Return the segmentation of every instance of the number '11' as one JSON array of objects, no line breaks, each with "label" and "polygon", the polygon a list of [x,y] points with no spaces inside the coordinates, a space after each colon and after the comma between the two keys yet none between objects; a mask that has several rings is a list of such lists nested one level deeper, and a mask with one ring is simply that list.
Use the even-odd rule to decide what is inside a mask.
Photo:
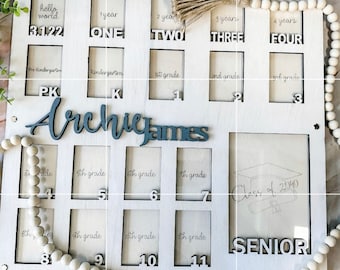
[{"label": "number '11'", "polygon": [[207,263],[207,256],[205,255],[198,257],[200,256],[194,255],[191,257],[192,261],[191,265],[194,266],[208,266]]}]

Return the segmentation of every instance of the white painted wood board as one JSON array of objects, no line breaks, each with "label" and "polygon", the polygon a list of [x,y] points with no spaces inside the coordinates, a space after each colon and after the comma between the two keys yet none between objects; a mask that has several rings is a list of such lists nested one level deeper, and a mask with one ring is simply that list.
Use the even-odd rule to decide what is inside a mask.
[{"label": "white painted wood board", "polygon": [[[16,134],[29,135],[29,130],[24,126],[34,123],[49,111],[55,97],[40,96],[36,85],[33,92],[27,92],[27,69],[30,63],[29,47],[60,48],[60,62],[51,62],[48,54],[38,54],[32,62],[40,68],[52,64],[52,69],[60,70],[60,96],[62,100],[57,113],[56,131],[61,129],[65,110],[81,113],[94,112],[94,122],[99,122],[101,104],[105,104],[109,114],[118,114],[122,120],[126,112],[152,118],[152,124],[174,126],[205,126],[209,128],[209,140],[203,142],[155,140],[142,147],[143,136],[125,132],[118,140],[114,140],[109,131],[75,134],[70,124],[61,140],[52,140],[47,127],[39,127],[33,137],[37,144],[57,147],[55,174],[55,199],[43,200],[42,207],[53,209],[53,239],[57,246],[65,252],[71,252],[75,247],[83,258],[93,263],[95,252],[86,247],[82,250],[79,239],[84,239],[84,234],[93,234],[92,241],[98,245],[98,254],[104,252],[107,269],[144,269],[136,265],[141,252],[153,252],[157,258],[157,269],[189,269],[188,258],[193,255],[207,256],[210,269],[298,269],[310,259],[311,255],[280,255],[232,254],[230,247],[232,225],[229,195],[232,191],[230,166],[233,156],[230,151],[231,137],[237,134],[259,138],[259,146],[268,138],[291,137],[293,146],[296,138],[303,138],[304,147],[291,149],[286,139],[270,159],[276,160],[270,172],[286,161],[280,159],[280,147],[287,150],[284,156],[301,157],[306,163],[300,172],[304,187],[295,191],[311,193],[303,200],[303,209],[308,208],[308,212],[285,214],[293,218],[286,224],[294,224],[294,218],[300,214],[305,217],[303,222],[310,225],[307,231],[313,254],[326,234],[324,116],[323,87],[323,24],[321,11],[306,11],[301,16],[303,44],[270,44],[270,15],[269,11],[248,9],[238,11],[240,18],[237,25],[223,31],[244,32],[244,42],[210,42],[211,23],[225,8],[204,15],[185,30],[185,40],[152,40],[151,25],[160,30],[179,29],[167,12],[160,11],[159,22],[152,12],[151,0],[125,0],[123,5],[109,6],[106,14],[116,8],[119,15],[117,20],[110,21],[99,14],[98,26],[124,28],[124,37],[106,38],[90,37],[91,17],[91,0],[86,0],[65,1],[64,12],[58,2],[59,15],[65,19],[55,22],[58,27],[63,21],[63,36],[29,36],[30,16],[24,14],[13,21],[11,68],[17,74],[9,86],[9,96],[16,98],[14,104],[8,107],[6,137]],[[12,269],[46,269],[37,262],[33,264],[16,262],[17,252],[23,252],[17,242],[18,209],[27,207],[26,199],[18,196],[21,184],[21,149],[13,149],[5,155],[2,184],[0,219],[0,239],[6,239],[6,247],[0,254],[0,264],[5,263]],[[200,168],[210,179],[210,190],[212,194],[207,202],[196,200],[176,199],[176,179],[178,175],[178,153],[182,149],[208,150],[211,155],[202,153],[204,166],[197,165],[197,170],[193,169],[196,153],[186,169],[192,171],[192,181],[199,179]],[[233,90],[229,90],[226,100],[210,100],[211,52],[242,52],[242,70],[239,58],[229,60],[244,81],[236,87],[242,93],[240,101],[232,101]],[[303,80],[303,89],[289,90],[303,95],[303,103],[293,103],[293,97],[277,94],[278,100],[270,100],[271,53],[281,54],[303,55],[300,70],[297,61],[288,61],[279,72],[288,73],[292,70]],[[102,49],[96,69],[109,70],[124,74],[120,83],[102,74],[101,89],[89,92],[89,54],[93,47]],[[107,200],[95,200],[92,192],[101,189],[95,185],[84,190],[90,197],[74,197],[73,179],[82,166],[85,170],[83,177],[101,177],[101,184],[108,192]],[[165,88],[165,92],[150,95],[150,79],[153,72],[174,74],[178,71],[177,84],[173,88],[163,81],[159,88]],[[183,61],[165,62],[156,69],[151,60],[152,51],[179,52]],[[82,150],[107,147],[107,151],[92,151],[84,163],[79,165],[74,149]],[[77,216],[81,219],[104,219],[87,226],[81,225],[74,220]],[[134,156],[138,165],[130,168],[129,156],[134,148],[143,153]],[[113,48],[118,49],[117,63],[104,55]],[[159,200],[152,201],[145,194],[146,190],[159,192]],[[41,86],[56,86],[56,81],[39,77],[33,77],[42,80]],[[111,88],[122,88],[122,99],[114,98]],[[126,197],[126,178],[133,184],[130,190],[134,196]],[[283,238],[290,235],[276,235],[280,228],[275,226],[274,235],[259,235],[264,238],[269,236]],[[178,100],[171,100],[172,91],[180,90]],[[191,243],[183,234],[198,236]],[[105,243],[95,241],[99,234],[105,238]],[[137,174],[128,178],[128,172],[134,168]],[[249,213],[249,225],[254,231],[253,220]],[[272,215],[276,223],[280,222],[280,215]],[[61,269],[59,265],[48,265],[49,269]],[[288,163],[288,170],[294,170],[292,162]],[[262,164],[259,156],[254,165]],[[223,65],[219,62],[215,68],[222,69]],[[253,159],[245,163],[251,168]],[[23,1],[27,6],[31,6],[31,1]],[[197,189],[193,189],[194,195],[198,198]],[[17,117],[17,122],[12,122],[13,116]],[[248,140],[250,152],[252,139]],[[101,164],[92,169],[91,164]],[[240,237],[252,237],[249,235],[236,235]],[[147,181],[137,185],[135,181]],[[247,151],[248,146],[238,150]],[[39,0],[45,5],[50,2]],[[163,18],[168,24],[161,24]],[[46,158],[52,158],[46,151]],[[83,238],[77,237],[77,230]]]}]

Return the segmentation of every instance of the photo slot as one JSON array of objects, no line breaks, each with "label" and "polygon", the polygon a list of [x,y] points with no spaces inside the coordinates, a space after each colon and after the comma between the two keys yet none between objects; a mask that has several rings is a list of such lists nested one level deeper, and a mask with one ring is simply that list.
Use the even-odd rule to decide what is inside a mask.
[{"label": "photo slot", "polygon": [[90,47],[89,52],[88,84],[88,97],[105,98],[122,98],[123,88],[123,80],[124,76],[123,72],[124,64],[124,48],[114,48],[94,47]]},{"label": "photo slot", "polygon": [[195,148],[177,148],[177,173],[176,196],[176,200],[201,201],[211,201],[211,149]]},{"label": "photo slot", "polygon": [[[299,252],[290,245],[297,239],[303,240],[299,245],[308,250],[310,239],[310,229],[309,158],[309,140],[308,135],[237,133],[230,133],[229,168],[229,230],[230,252],[243,253],[266,253],[273,254],[277,252],[281,254]],[[287,243],[278,251],[274,247],[283,239]],[[250,245],[245,239],[256,239]]]},{"label": "photo slot", "polygon": [[211,266],[211,213],[208,211],[177,210],[176,213],[175,238],[175,266]]},{"label": "photo slot", "polygon": [[37,176],[40,178],[40,182],[38,186],[40,190],[39,195],[40,198],[48,199],[52,199],[54,198],[56,182],[57,172],[57,168],[58,146],[54,145],[36,145],[38,149],[37,155],[33,156],[28,155],[26,148],[22,148],[21,170],[20,181],[20,187],[19,198],[28,198],[29,194],[29,187],[30,189],[29,179],[31,176],[29,171],[30,165],[39,162],[40,172]]},{"label": "photo slot", "polygon": [[61,95],[61,90],[60,88],[61,84],[62,68],[61,70],[62,62],[62,46],[50,45],[28,45],[28,58],[26,80],[26,87],[25,94],[28,96],[43,96],[56,97]]},{"label": "photo slot", "polygon": [[154,266],[158,266],[159,235],[159,210],[124,210],[123,240],[122,253],[122,259],[121,261],[122,265]]},{"label": "photo slot", "polygon": [[184,51],[178,50],[160,50],[152,49],[150,51],[150,55],[149,94],[149,98],[153,100],[184,100],[184,80]]},{"label": "photo slot", "polygon": [[160,199],[160,192],[161,170],[161,148],[151,147],[126,147],[125,185],[125,190],[124,199],[129,200],[150,200],[155,201]]},{"label": "photo slot", "polygon": [[108,189],[110,161],[110,147],[106,146],[78,146],[80,145],[74,147],[73,181],[72,188],[72,199],[79,199],[106,200],[108,196]]},{"label": "photo slot", "polygon": [[[22,263],[39,264],[43,263],[44,258],[43,253],[41,246],[37,240],[36,232],[39,227],[32,227],[31,221],[33,208],[19,208],[18,212],[17,238],[16,240],[15,259],[16,263]],[[36,218],[42,220],[40,225],[44,230],[43,236],[47,237],[49,243],[53,243],[54,210],[52,209],[40,208],[38,215]]]},{"label": "photo slot", "polygon": [[106,236],[107,226],[106,228],[107,221],[106,210],[88,209],[72,209],[71,212],[70,239],[69,253],[73,256],[77,257],[81,262],[86,261],[92,264],[99,266],[105,265],[106,251]]},{"label": "photo slot", "polygon": [[210,84],[209,101],[236,102],[243,102],[244,82],[244,52],[232,52],[214,51],[210,51]]}]

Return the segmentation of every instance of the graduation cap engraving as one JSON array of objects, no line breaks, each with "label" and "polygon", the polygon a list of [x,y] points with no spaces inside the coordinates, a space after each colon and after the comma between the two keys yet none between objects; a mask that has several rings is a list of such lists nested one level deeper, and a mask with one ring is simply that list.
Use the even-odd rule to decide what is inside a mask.
[{"label": "graduation cap engraving", "polygon": [[237,185],[231,189],[233,199],[239,203],[247,203],[248,205],[249,212],[255,214],[266,211],[272,211],[273,214],[281,212],[281,206],[295,201],[297,198],[299,183],[299,178],[302,174],[302,173],[270,163],[264,163],[244,169],[242,169],[236,172],[236,181]]}]

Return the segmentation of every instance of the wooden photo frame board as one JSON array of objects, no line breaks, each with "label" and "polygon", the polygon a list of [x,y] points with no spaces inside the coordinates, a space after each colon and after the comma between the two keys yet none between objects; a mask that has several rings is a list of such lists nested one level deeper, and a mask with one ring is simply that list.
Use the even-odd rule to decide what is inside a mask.
[{"label": "wooden photo frame board", "polygon": [[[54,242],[59,249],[106,269],[195,269],[199,267],[213,270],[228,269],[300,269],[313,255],[326,234],[325,163],[323,81],[323,20],[321,10],[309,10],[294,16],[302,28],[274,27],[274,21],[287,20],[287,14],[272,14],[266,10],[222,6],[217,10],[207,13],[183,30],[171,14],[170,0],[150,0],[103,1],[111,4],[105,6],[97,0],[50,1],[46,0],[22,0],[21,4],[31,7],[31,12],[14,18],[10,68],[17,74],[9,84],[9,96],[16,99],[7,109],[6,137],[16,134],[32,136],[36,144],[54,150],[45,152],[56,178],[51,182],[52,194],[41,194],[41,207],[53,211],[53,219],[48,219]],[[61,269],[59,264],[51,264],[41,250],[32,250],[35,260],[17,259],[25,253],[23,208],[27,208],[27,199],[18,192],[24,192],[22,170],[26,159],[19,148],[5,153],[1,193],[0,224],[0,238],[7,244],[0,254],[0,263],[17,270]],[[286,54],[297,56],[298,60],[287,60],[286,66],[292,65],[298,73],[296,81],[283,66],[282,61]],[[230,53],[243,56],[226,63],[226,67],[212,59]],[[211,80],[236,80],[234,89],[229,88],[233,83],[219,84],[219,91],[212,90]],[[252,203],[233,211],[242,196]],[[27,69],[32,65],[47,76],[33,75]],[[281,222],[281,213],[287,220],[287,230],[280,230]],[[103,72],[97,76],[89,76],[90,67]],[[255,222],[265,222],[264,230],[258,232]],[[86,179],[86,185],[79,184],[82,168]],[[289,34],[293,34],[296,42],[286,43]],[[33,126],[45,117],[47,125]],[[82,247],[81,242],[85,239],[94,244]],[[269,237],[273,247],[263,248]],[[291,89],[292,81],[303,88]],[[54,69],[58,69],[58,82],[53,75]],[[102,49],[97,57],[90,51]],[[300,212],[290,213],[297,204]],[[48,49],[40,55],[39,48]],[[31,48],[38,48],[34,56]],[[151,84],[155,78],[161,83]],[[325,261],[320,269],[327,269]],[[110,72],[120,73],[112,77]],[[88,83],[93,79],[95,87]],[[300,163],[293,163],[296,157]]]}]

